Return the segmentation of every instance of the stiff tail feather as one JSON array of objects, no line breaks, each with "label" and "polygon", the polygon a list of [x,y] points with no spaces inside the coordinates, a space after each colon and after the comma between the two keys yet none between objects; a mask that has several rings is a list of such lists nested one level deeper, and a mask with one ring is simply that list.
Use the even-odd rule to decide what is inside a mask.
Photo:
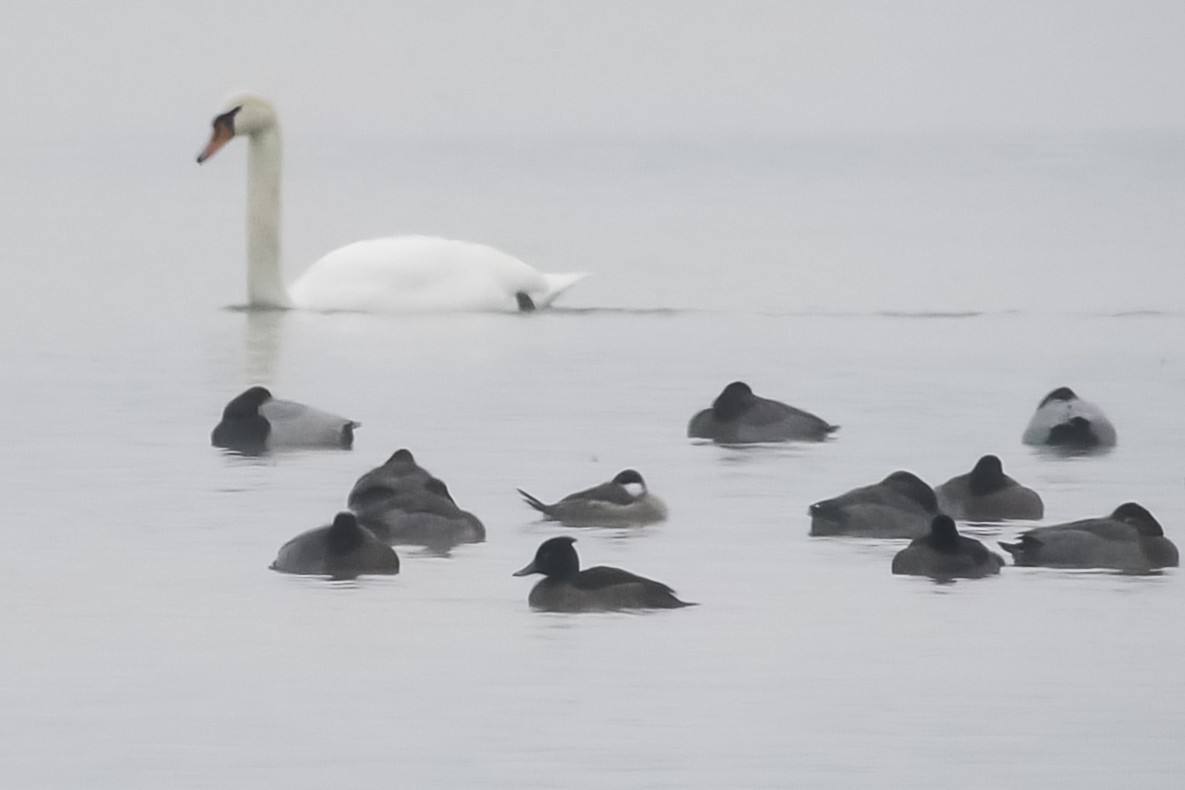
[{"label": "stiff tail feather", "polygon": [[544,514],[549,516],[551,515],[549,506],[540,500],[521,489],[515,489],[523,498],[525,502],[533,508]]}]

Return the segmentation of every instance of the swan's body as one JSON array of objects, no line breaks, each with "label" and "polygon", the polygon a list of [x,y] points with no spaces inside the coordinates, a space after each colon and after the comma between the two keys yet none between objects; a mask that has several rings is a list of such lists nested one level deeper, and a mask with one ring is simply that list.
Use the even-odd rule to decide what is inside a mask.
[{"label": "swan's body", "polygon": [[398,236],[357,242],[332,251],[316,262],[286,290],[282,280],[280,246],[281,137],[275,109],[259,96],[244,94],[233,97],[213,122],[214,131],[209,143],[197,160],[201,164],[235,136],[248,136],[248,306],[262,308],[295,308],[323,311],[395,312],[514,311],[546,306],[586,274],[543,274],[516,258],[488,246],[427,236]]}]

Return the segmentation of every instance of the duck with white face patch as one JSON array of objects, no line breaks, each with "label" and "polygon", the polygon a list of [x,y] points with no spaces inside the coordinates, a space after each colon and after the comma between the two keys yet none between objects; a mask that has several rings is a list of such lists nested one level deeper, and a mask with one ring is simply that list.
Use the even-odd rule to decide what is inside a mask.
[{"label": "duck with white face patch", "polygon": [[626,469],[616,475],[612,480],[568,495],[553,504],[547,504],[521,489],[517,489],[526,503],[544,515],[545,519],[558,521],[567,525],[580,527],[601,526],[608,527],[639,526],[667,519],[666,503],[649,491],[642,476],[635,469]]}]

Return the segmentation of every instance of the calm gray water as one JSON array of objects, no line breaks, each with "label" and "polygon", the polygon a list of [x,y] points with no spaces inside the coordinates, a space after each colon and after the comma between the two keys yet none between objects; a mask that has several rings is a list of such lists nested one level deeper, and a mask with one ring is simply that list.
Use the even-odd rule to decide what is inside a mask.
[{"label": "calm gray water", "polygon": [[[5,440],[0,453],[6,550],[0,558],[0,785],[7,787],[661,787],[1168,787],[1185,772],[1182,577],[1006,568],[998,578],[943,585],[889,575],[889,560],[902,543],[808,538],[807,504],[906,467],[936,485],[994,451],[1009,473],[1043,493],[1049,522],[1104,514],[1128,499],[1147,505],[1178,543],[1185,542],[1185,313],[1181,306],[1185,137],[1145,135],[1057,139],[479,143],[318,145],[295,138],[287,160],[286,252],[290,277],[336,244],[389,232],[433,232],[496,244],[544,269],[594,271],[550,314],[390,317],[236,312],[242,297],[243,151],[231,150],[201,170],[190,161],[205,131],[199,118],[192,139],[28,143],[12,148],[0,201],[6,287],[0,294]],[[333,516],[356,477],[404,445],[447,483],[460,504],[484,519],[490,539],[441,558],[404,551],[401,575],[345,583],[281,576],[266,569],[284,540]],[[551,499],[636,466],[672,510],[669,522],[635,531],[578,531],[581,559],[655,576],[701,607],[653,614],[545,615],[526,608],[531,579],[511,578],[545,538],[570,531],[536,521],[514,487]],[[208,447],[208,435],[226,401],[251,383],[362,420],[355,451],[236,458]],[[685,421],[734,378],[843,425],[830,443],[730,449],[688,442]],[[1040,397],[1063,383],[1104,407],[1119,430],[1120,446],[1106,456],[1064,459],[1023,448],[1018,437]],[[989,542],[1022,530],[1013,524],[965,528]]]}]

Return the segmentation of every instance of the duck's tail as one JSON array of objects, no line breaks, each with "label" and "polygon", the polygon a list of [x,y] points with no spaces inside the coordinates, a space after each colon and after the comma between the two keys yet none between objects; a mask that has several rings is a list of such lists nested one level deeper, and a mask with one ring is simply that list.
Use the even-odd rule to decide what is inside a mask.
[{"label": "duck's tail", "polygon": [[523,498],[526,503],[543,514],[550,517],[551,515],[549,506],[540,500],[521,489],[515,489]]},{"label": "duck's tail", "polygon": [[1024,547],[1022,542],[1012,543],[1006,543],[998,540],[998,545],[1015,558],[1018,557],[1024,553]]}]

